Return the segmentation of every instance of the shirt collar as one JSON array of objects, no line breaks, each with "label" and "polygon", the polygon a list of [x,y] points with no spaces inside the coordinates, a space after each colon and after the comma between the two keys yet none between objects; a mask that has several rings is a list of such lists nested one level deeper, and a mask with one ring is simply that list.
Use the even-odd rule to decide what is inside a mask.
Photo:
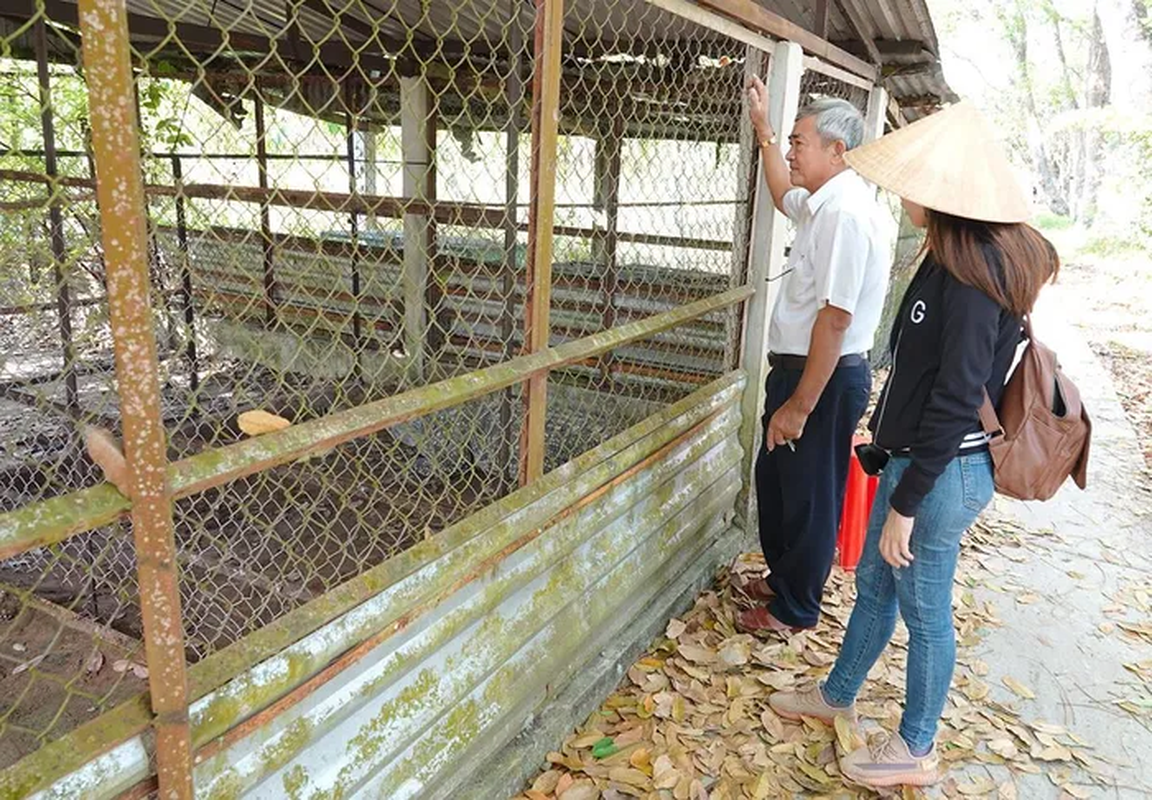
[{"label": "shirt collar", "polygon": [[857,174],[851,169],[846,169],[829,180],[817,191],[809,196],[807,203],[809,213],[815,215],[824,204],[831,198],[848,190],[853,178],[858,178]]}]

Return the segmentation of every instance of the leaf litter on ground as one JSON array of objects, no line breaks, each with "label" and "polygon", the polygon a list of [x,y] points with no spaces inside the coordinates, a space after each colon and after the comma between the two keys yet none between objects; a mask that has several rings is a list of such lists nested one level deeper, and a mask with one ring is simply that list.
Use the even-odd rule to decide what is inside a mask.
[{"label": "leaf litter on ground", "polygon": [[[836,756],[860,748],[879,732],[897,730],[904,691],[908,636],[902,624],[873,671],[857,703],[862,725],[854,728],[841,719],[832,727],[810,718],[798,723],[779,718],[766,702],[773,692],[800,688],[826,675],[834,661],[855,600],[852,574],[835,569],[826,589],[822,619],[816,629],[781,638],[762,640],[736,633],[735,617],[749,603],[737,587],[766,574],[762,556],[748,552],[720,571],[713,587],[699,596],[690,612],[670,620],[664,633],[628,671],[625,680],[549,758],[546,766],[518,800],[612,800],[629,796],[649,800],[756,800],[802,796],[838,798],[876,797],[876,793],[843,781]],[[969,533],[957,575],[954,607],[958,641],[957,672],[937,740],[943,768],[957,773],[929,791],[931,796],[1017,799],[1016,777],[1047,773],[1064,798],[1092,797],[1092,783],[1103,784],[1084,742],[1062,726],[1025,718],[1015,706],[1036,696],[1033,690],[1012,676],[999,677],[1018,702],[1009,704],[998,701],[989,683],[990,666],[970,653],[987,630],[1001,624],[994,605],[977,601],[970,588],[998,574],[987,566],[991,556],[1003,556],[1013,563],[1026,562],[1034,545],[1018,523],[986,518]],[[885,795],[911,799],[930,795],[906,786]],[[1147,683],[1152,662],[1140,662],[1127,668]],[[965,767],[998,768],[995,779]]]}]

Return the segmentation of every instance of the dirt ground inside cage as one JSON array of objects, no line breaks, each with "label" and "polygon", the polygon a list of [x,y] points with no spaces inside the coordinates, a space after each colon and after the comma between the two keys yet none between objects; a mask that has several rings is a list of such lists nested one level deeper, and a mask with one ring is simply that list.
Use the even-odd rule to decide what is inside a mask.
[{"label": "dirt ground inside cage", "polygon": [[[500,428],[505,394],[497,393],[339,446],[328,453],[275,468],[175,502],[174,513],[187,657],[192,664],[497,500],[514,487],[516,430]],[[0,769],[148,687],[131,520],[124,520],[0,562]],[[169,458],[176,459],[242,440],[236,414],[251,407],[263,408],[298,422],[378,398],[388,387],[367,391],[237,364],[219,363],[202,380],[194,404],[180,362],[164,361],[163,411],[169,434]],[[98,484],[103,477],[81,448],[73,422],[62,414],[63,384],[50,380],[29,388],[27,397],[0,399],[1,510]],[[550,394],[548,463],[553,467],[643,419],[660,404],[619,398],[613,403],[593,390],[558,386]],[[114,427],[117,412],[110,373],[81,376],[81,404]],[[519,398],[511,398],[514,422],[518,425]]]}]

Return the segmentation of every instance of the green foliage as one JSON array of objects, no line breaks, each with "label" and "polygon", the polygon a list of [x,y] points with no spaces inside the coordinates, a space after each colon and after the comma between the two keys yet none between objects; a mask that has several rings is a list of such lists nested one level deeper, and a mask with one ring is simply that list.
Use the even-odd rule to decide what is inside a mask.
[{"label": "green foliage", "polygon": [[1105,258],[1144,253],[1148,251],[1150,239],[1148,228],[1131,231],[1131,236],[1101,234],[1090,236],[1084,243],[1080,249],[1083,253]]},{"label": "green foliage", "polygon": [[1075,220],[1067,216],[1060,215],[1049,212],[1044,212],[1037,215],[1033,221],[1033,226],[1042,231],[1064,231],[1072,228],[1075,224]]}]

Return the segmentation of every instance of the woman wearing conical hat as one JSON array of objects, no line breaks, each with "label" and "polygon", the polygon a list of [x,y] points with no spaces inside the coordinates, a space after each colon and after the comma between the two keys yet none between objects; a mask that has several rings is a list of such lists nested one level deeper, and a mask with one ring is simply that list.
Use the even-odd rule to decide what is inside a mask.
[{"label": "woman wearing conical hat", "polygon": [[1057,274],[1060,262],[1051,244],[1026,223],[1030,207],[990,126],[970,104],[959,103],[845,155],[850,165],[863,177],[899,196],[914,225],[927,229],[924,258],[904,297],[889,342],[894,364],[870,425],[876,443],[861,456],[881,476],[863,554],[856,573],[858,596],[837,662],[826,681],[805,691],[774,693],[769,702],[783,717],[856,718],[855,701],[868,673],[890,640],[899,612],[909,631],[905,708],[899,731],[840,759],[845,778],[872,787],[931,784],[940,778],[934,739],[950,688],[956,653],[951,601],[961,537],[991,500],[994,490],[991,458],[978,416],[985,392],[998,404],[1022,334],[1022,318],[1030,312],[1042,286]]}]

